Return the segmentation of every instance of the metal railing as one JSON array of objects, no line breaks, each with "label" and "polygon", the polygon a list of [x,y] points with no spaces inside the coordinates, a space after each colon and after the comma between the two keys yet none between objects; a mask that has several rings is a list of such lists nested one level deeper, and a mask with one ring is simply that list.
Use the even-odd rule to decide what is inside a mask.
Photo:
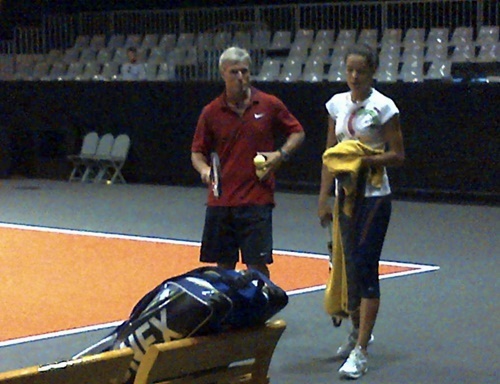
[{"label": "metal railing", "polygon": [[72,45],[76,36],[102,34],[109,36],[114,34],[183,33],[198,33],[217,29],[222,25],[259,25],[271,31],[285,30],[294,32],[300,29],[331,29],[335,30],[348,29],[377,29],[381,32],[388,28],[425,28],[446,27],[452,30],[459,26],[473,27],[476,32],[481,25],[500,25],[500,6],[498,0],[408,0],[406,1],[351,1],[327,3],[250,7],[221,7],[174,10],[95,12],[86,12],[73,15],[45,15],[38,35],[32,32],[25,34],[15,40],[13,49],[19,53],[30,53],[25,50],[43,51],[47,52],[51,49],[66,49]]},{"label": "metal railing", "polygon": [[[117,34],[165,34],[196,33],[226,30],[232,33],[238,30],[251,29],[266,29],[272,34],[277,31],[291,31],[292,35],[300,29],[320,30],[325,29],[338,31],[345,29],[377,29],[380,36],[387,28],[399,28],[404,31],[410,28],[419,28],[428,29],[438,27],[447,27],[450,31],[459,26],[473,27],[475,35],[481,25],[499,25],[500,17],[500,6],[498,0],[405,0],[401,1],[352,1],[272,6],[219,7],[172,10],[126,11],[104,12],[86,12],[73,15],[44,15],[41,27],[37,28],[16,27],[14,34],[14,39],[9,42],[0,42],[0,54],[32,54],[47,53],[53,49],[64,50],[72,46],[79,35],[104,35],[108,37]],[[201,53],[197,56],[207,56]]]}]

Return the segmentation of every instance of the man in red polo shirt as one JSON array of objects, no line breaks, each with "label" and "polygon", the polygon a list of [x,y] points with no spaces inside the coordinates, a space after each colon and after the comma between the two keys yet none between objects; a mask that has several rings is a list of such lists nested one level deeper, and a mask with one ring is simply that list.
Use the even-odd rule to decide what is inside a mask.
[{"label": "man in red polo shirt", "polygon": [[[268,264],[272,264],[272,210],[274,206],[275,172],[302,143],[305,136],[302,126],[278,97],[262,92],[250,85],[250,67],[251,61],[248,51],[232,46],[223,52],[219,60],[219,69],[225,84],[225,92],[205,106],[199,118],[191,148],[191,158],[193,166],[200,174],[202,182],[210,184],[210,153],[215,152],[219,155],[221,164],[221,178],[223,185],[223,193],[217,200],[209,189],[209,191],[201,249],[200,262],[216,263],[224,269],[234,269],[241,253],[242,261],[248,268],[257,270],[269,276]],[[264,165],[266,172],[257,178],[253,158],[258,154],[263,154],[267,160]],[[281,134],[287,139],[279,149],[275,149],[275,138]]]}]

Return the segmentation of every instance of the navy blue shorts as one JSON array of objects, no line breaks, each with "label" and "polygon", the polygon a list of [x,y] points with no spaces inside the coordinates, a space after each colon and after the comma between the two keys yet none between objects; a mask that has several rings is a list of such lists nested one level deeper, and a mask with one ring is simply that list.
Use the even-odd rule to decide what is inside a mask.
[{"label": "navy blue shorts", "polygon": [[269,264],[273,263],[272,254],[273,243],[272,230],[272,205],[253,205],[249,206],[228,207],[207,206],[200,257],[200,261],[212,263],[234,263],[239,261],[239,255],[241,250],[241,261],[247,265]]},{"label": "navy blue shorts", "polygon": [[355,229],[354,247],[350,256],[353,266],[358,300],[362,298],[380,298],[379,271],[379,263],[386,234],[390,219],[392,206],[390,196],[372,197],[364,198],[358,212]]}]

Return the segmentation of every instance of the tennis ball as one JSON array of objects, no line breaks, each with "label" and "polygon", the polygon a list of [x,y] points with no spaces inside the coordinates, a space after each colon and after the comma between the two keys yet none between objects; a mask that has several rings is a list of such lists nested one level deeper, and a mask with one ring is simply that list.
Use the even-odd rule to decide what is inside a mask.
[{"label": "tennis ball", "polygon": [[262,154],[261,156],[260,154],[255,156],[253,162],[254,160],[254,166],[255,164],[256,168],[262,168],[266,161],[266,159]]}]

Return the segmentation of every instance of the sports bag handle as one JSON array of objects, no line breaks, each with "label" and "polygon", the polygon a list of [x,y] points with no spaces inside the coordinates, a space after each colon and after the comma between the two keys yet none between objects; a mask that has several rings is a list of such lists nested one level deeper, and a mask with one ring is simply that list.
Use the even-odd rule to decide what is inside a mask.
[{"label": "sports bag handle", "polygon": [[[259,289],[265,284],[271,287],[276,286],[269,278],[257,270],[249,269],[244,271],[244,273],[240,273],[233,270],[227,270],[219,267],[205,266],[194,269],[187,274],[197,277],[201,275],[205,279],[210,282],[221,281],[235,289],[241,289],[247,287],[250,282],[257,280]],[[216,278],[213,274],[217,274]]]}]

